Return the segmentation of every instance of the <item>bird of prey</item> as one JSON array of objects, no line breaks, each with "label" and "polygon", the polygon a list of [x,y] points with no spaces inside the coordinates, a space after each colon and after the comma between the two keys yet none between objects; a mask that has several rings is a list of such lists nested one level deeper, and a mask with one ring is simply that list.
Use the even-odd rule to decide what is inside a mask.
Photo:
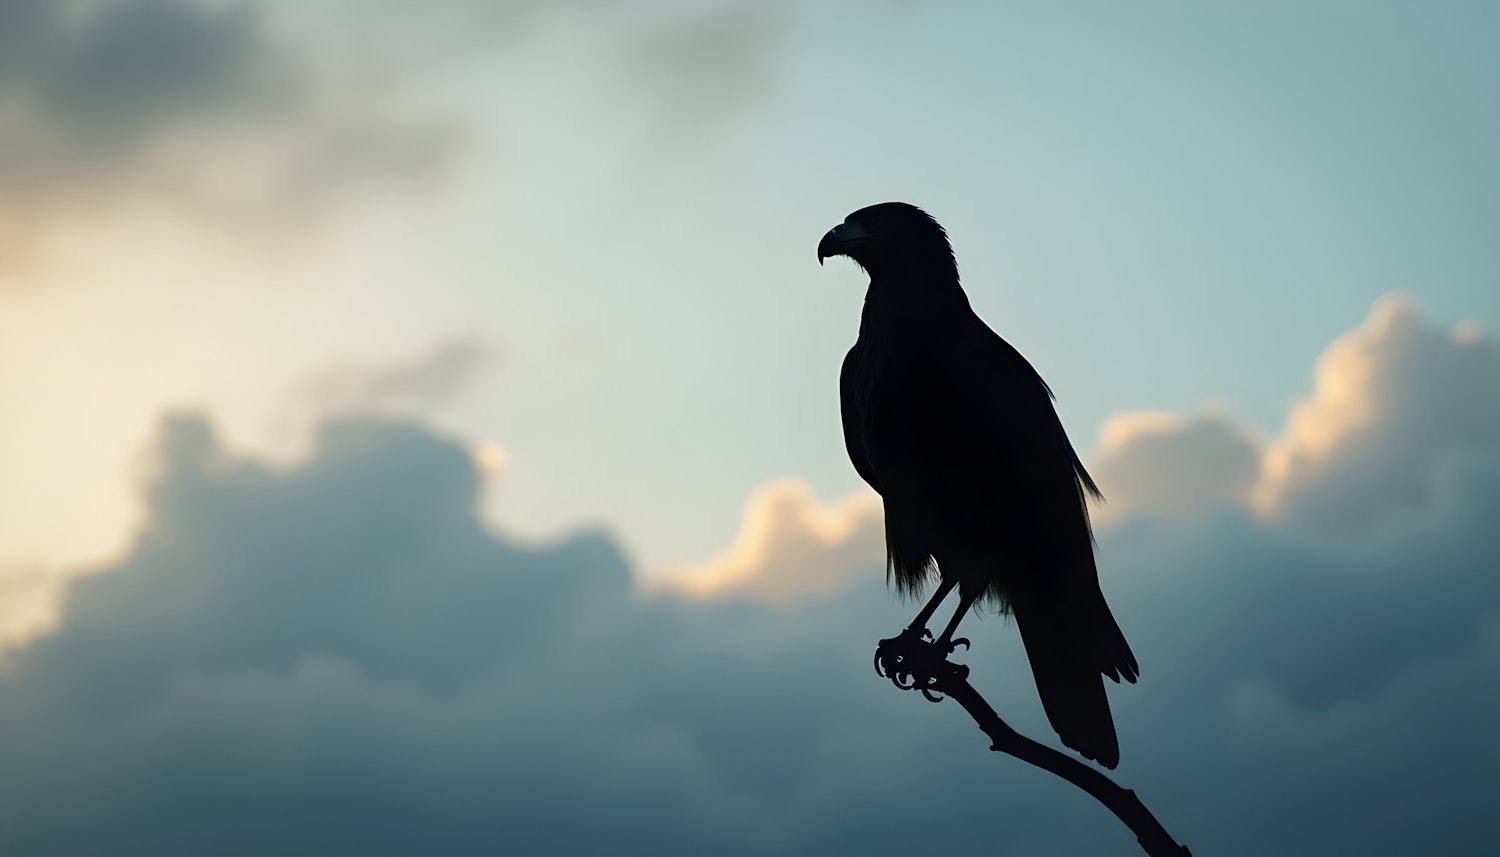
[{"label": "bird of prey", "polygon": [[1085,495],[1101,496],[1068,439],[1053,406],[1051,390],[1027,360],[971,311],[945,230],[922,209],[892,201],[858,210],[821,238],[817,257],[849,256],[870,275],[858,337],[843,363],[840,388],[845,445],[856,470],[883,498],[887,547],[887,577],[902,595],[917,595],[934,582],[936,591],[898,641],[918,644],[928,635],[927,622],[952,589],[959,592],[958,610],[934,643],[945,653],[968,641],[952,637],[961,620],[977,603],[1014,615],[1046,716],[1064,744],[1109,769],[1118,764],[1118,744],[1102,678],[1136,680],[1139,666],[1100,591]]}]

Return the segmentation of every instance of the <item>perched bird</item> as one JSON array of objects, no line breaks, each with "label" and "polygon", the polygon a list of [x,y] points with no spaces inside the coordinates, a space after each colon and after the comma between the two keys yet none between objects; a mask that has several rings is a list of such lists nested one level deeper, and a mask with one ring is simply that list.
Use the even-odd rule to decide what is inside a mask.
[{"label": "perched bird", "polygon": [[1052,392],[1029,362],[971,311],[945,230],[921,208],[891,201],[855,211],[821,239],[818,260],[840,255],[854,259],[870,276],[857,341],[847,354],[841,373],[841,407],[846,446],[855,469],[883,497],[889,578],[903,595],[918,595],[932,582],[937,589],[902,637],[921,641],[933,612],[956,586],[960,597],[957,611],[935,643],[946,653],[965,641],[952,638],[959,622],[977,602],[1015,616],[1045,713],[1064,744],[1110,769],[1119,762],[1118,744],[1102,678],[1137,680],[1138,665],[1100,590],[1085,495],[1101,495],[1071,445],[1052,404]]}]

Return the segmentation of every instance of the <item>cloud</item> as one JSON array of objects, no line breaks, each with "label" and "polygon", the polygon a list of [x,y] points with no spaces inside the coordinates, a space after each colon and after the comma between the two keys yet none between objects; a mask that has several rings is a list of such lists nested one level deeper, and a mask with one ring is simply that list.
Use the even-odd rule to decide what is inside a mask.
[{"label": "cloud", "polygon": [[15,257],[62,220],[155,202],[234,229],[280,230],[289,235],[333,202],[368,186],[432,179],[457,150],[461,135],[453,123],[415,115],[387,94],[361,90],[272,25],[272,5],[264,1],[124,0],[103,3],[78,0],[13,0],[0,9],[0,146],[7,154],[0,166],[0,238]]},{"label": "cloud", "polygon": [[819,502],[806,481],[791,479],[772,482],[758,488],[747,502],[741,530],[728,551],[700,565],[674,570],[666,576],[667,586],[701,597],[752,598],[778,604],[832,595],[884,563],[883,517],[878,496],[864,491],[827,506]]},{"label": "cloud", "polygon": [[[665,143],[696,142],[752,107],[771,90],[774,55],[795,18],[790,4],[734,1],[682,8],[681,4],[634,0],[480,3],[469,0],[440,0],[420,7],[364,2],[301,3],[278,0],[8,0],[0,10],[0,225],[0,275],[12,276],[45,255],[50,239],[80,225],[164,216],[173,227],[209,227],[213,236],[294,241],[373,196],[438,187],[476,147],[492,105],[453,104],[452,68],[467,65],[472,76],[502,73],[517,78],[538,72],[503,59],[527,55],[519,46],[547,45],[552,72],[561,64],[586,77],[595,97],[632,105],[619,119],[650,137],[652,153]],[[549,137],[580,131],[560,126]],[[578,104],[595,119],[602,111]]]},{"label": "cloud", "polygon": [[1108,501],[1096,514],[1096,523],[1103,525],[1130,512],[1163,517],[1188,517],[1219,504],[1242,504],[1257,479],[1263,443],[1222,413],[1211,412],[1189,417],[1163,413],[1135,412],[1111,417],[1102,428],[1099,459],[1089,468]]},{"label": "cloud", "polygon": [[1313,394],[1293,409],[1286,431],[1266,452],[1261,480],[1255,491],[1256,507],[1267,514],[1322,526],[1353,527],[1370,524],[1392,508],[1412,507],[1428,496],[1427,472],[1433,460],[1454,450],[1475,449],[1500,451],[1500,345],[1469,323],[1445,332],[1427,323],[1409,301],[1392,295],[1377,302],[1362,326],[1337,340],[1319,357]]},{"label": "cloud", "polygon": [[1106,523],[1134,514],[1183,518],[1225,503],[1242,506],[1265,518],[1319,530],[1363,529],[1429,501],[1434,470],[1446,457],[1476,451],[1500,452],[1500,346],[1471,322],[1444,331],[1428,322],[1408,300],[1394,295],[1381,298],[1361,324],[1332,343],[1318,359],[1313,391],[1293,407],[1283,433],[1267,442],[1220,411],[1191,417],[1170,414],[1130,413],[1111,417],[1102,431],[1099,458],[1090,465],[1108,499],[1099,520]]},{"label": "cloud", "polygon": [[[274,409],[269,432],[284,455],[304,455],[319,426],[330,418],[377,415],[432,418],[469,392],[478,378],[496,363],[496,348],[492,343],[473,335],[461,335],[437,342],[425,351],[408,359],[377,363],[350,360],[327,366],[310,374],[283,394]],[[486,442],[474,448],[475,460],[486,473],[499,474],[508,462],[508,454],[498,443]]]},{"label": "cloud", "polygon": [[686,4],[669,0],[516,0],[482,3],[477,0],[437,0],[424,4],[420,15],[391,14],[376,16],[360,14],[368,2],[345,2],[340,14],[359,35],[366,49],[418,63],[475,52],[510,51],[527,38],[547,39],[549,27],[561,23],[570,37],[569,61],[600,61],[598,78],[611,102],[624,100],[635,114],[646,114],[657,129],[657,141],[696,142],[753,109],[774,91],[776,55],[800,18],[798,5],[784,0],[713,0]]},{"label": "cloud", "polygon": [[620,79],[637,102],[643,97],[655,113],[667,139],[695,140],[746,113],[775,89],[771,63],[795,20],[792,4],[781,2],[733,2],[713,4],[685,16],[680,6],[651,10],[657,12],[648,25],[632,31],[619,50],[619,63],[624,72]]},{"label": "cloud", "polygon": [[31,565],[0,565],[0,653],[23,644],[39,636],[55,630],[59,618],[60,606],[68,588],[68,577],[54,568]]},{"label": "cloud", "polygon": [[328,368],[312,377],[296,391],[294,397],[321,414],[336,413],[406,411],[429,409],[447,404],[467,390],[481,372],[493,362],[493,347],[477,337],[463,336],[438,343],[429,352],[409,361],[377,366],[347,364]]},{"label": "cloud", "polygon": [[[739,579],[741,597],[710,599],[642,592],[622,551],[606,533],[582,532],[547,545],[521,546],[475,518],[479,474],[468,449],[402,417],[343,416],[322,427],[315,450],[296,466],[273,466],[226,451],[205,419],[184,415],[163,425],[145,525],[127,556],[70,588],[59,628],[11,656],[0,676],[0,850],[15,855],[70,853],[663,853],[1133,853],[1137,846],[1106,812],[1070,787],[994,753],[958,708],[900,693],[870,674],[871,647],[910,618],[885,590],[878,557],[858,553],[874,522],[865,497],[825,506],[795,482],[760,493],[746,517],[768,553],[738,546],[712,567],[764,568],[778,549],[790,567],[812,572],[820,552],[852,580],[838,597],[759,602],[777,582]],[[1492,680],[1500,660],[1500,588],[1489,541],[1500,512],[1500,454],[1442,445],[1421,467],[1423,491],[1358,528],[1304,526],[1229,503],[1190,518],[1131,514],[1101,532],[1102,582],[1143,667],[1141,684],[1111,689],[1123,753],[1119,776],[1198,854],[1489,854],[1500,830],[1487,798],[1500,786],[1500,697]],[[973,680],[1020,730],[1051,741],[1013,628],[1001,621],[969,619]]]}]

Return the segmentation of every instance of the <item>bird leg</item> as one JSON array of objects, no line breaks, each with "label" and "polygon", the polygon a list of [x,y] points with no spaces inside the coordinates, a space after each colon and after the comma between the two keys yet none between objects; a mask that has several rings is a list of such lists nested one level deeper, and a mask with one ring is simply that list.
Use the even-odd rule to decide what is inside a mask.
[{"label": "bird leg", "polygon": [[948,580],[943,580],[939,585],[933,595],[903,633],[916,631],[919,636],[931,637],[930,632],[926,630],[926,625],[938,607],[956,585],[956,581]]},{"label": "bird leg", "polygon": [[966,593],[961,591],[959,605],[952,618],[934,643],[936,647],[947,653],[952,653],[960,645],[969,648],[971,642],[966,638],[953,639],[953,635],[960,623],[983,592],[982,588],[974,592]]},{"label": "bird leg", "polygon": [[[932,692],[941,677],[948,675],[961,679],[967,677],[968,667],[947,662],[946,656],[953,651],[953,646],[945,642],[941,646],[931,642],[931,633],[925,626],[937,608],[955,586],[956,582],[945,580],[907,628],[896,637],[881,640],[874,655],[877,674],[890,679],[897,687],[904,689],[919,689],[928,700],[936,702],[942,698]],[[944,632],[943,640],[948,639],[957,623],[956,618]],[[960,615],[973,602],[971,598],[960,611]]]}]

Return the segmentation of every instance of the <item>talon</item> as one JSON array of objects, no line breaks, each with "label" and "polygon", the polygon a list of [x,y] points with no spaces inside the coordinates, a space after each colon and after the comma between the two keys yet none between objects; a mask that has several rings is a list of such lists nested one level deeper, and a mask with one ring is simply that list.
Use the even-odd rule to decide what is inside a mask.
[{"label": "talon", "polygon": [[945,657],[962,644],[966,649],[971,645],[968,639],[949,640],[945,638],[935,638],[927,628],[907,627],[897,637],[881,640],[873,660],[873,665],[878,675],[889,680],[897,687],[904,690],[918,690],[930,702],[938,702],[947,697],[937,690],[945,681],[953,679],[964,680],[969,673],[969,667],[947,661]]}]

